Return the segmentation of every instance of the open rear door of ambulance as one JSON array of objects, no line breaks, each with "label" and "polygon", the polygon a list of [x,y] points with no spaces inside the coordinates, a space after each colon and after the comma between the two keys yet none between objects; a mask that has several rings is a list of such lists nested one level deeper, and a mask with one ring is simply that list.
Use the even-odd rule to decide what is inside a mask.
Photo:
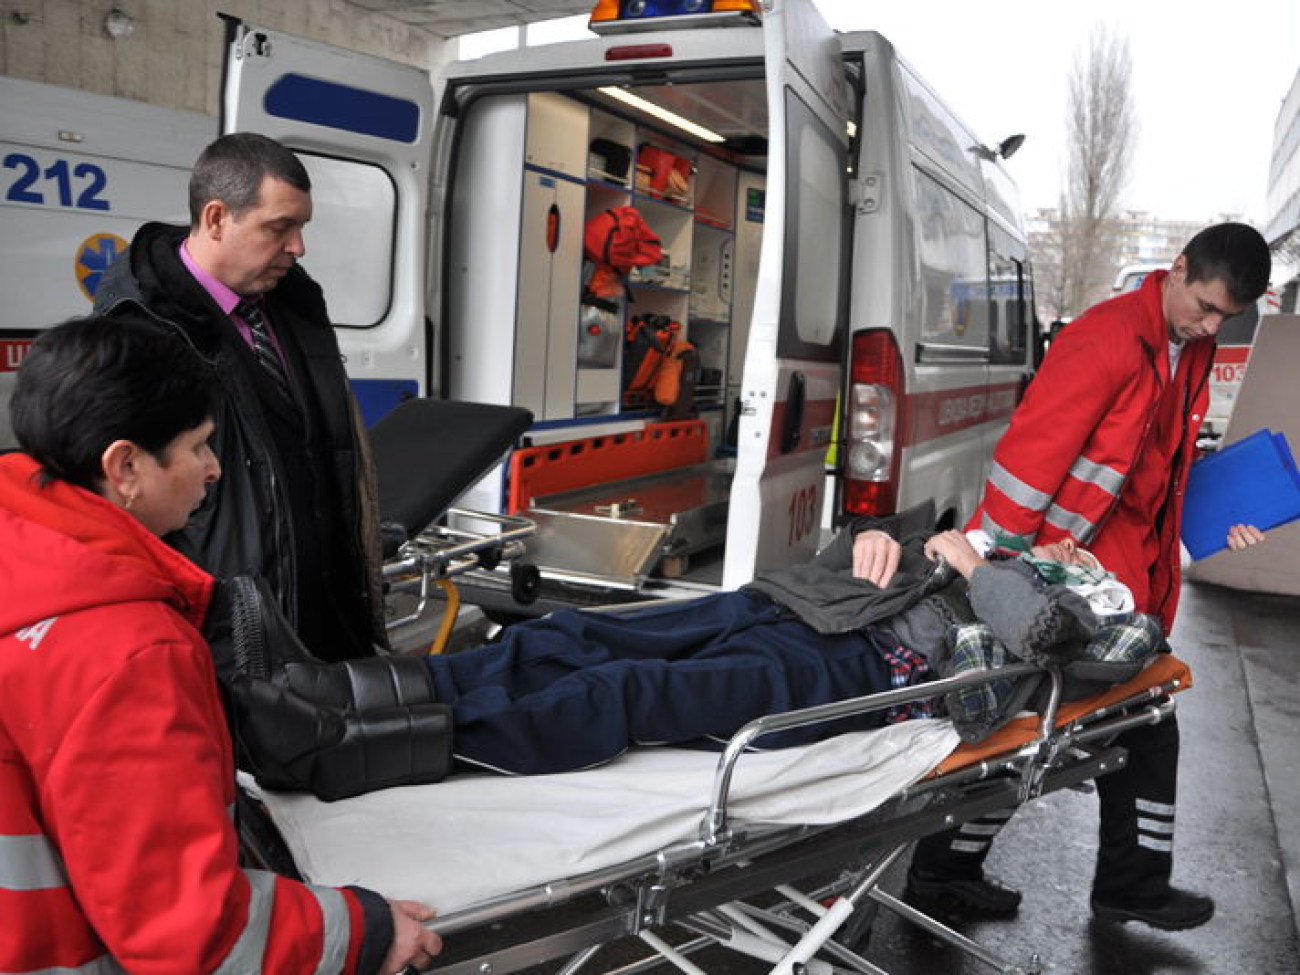
[{"label": "open rear door of ambulance", "polygon": [[433,92],[427,73],[413,67],[321,44],[226,17],[226,46],[221,131],[255,131],[277,139],[295,151],[307,167],[313,186],[313,218],[305,233],[307,250],[302,264],[324,290],[352,383],[369,424],[407,397],[428,393],[429,367],[423,289],[427,233],[424,219],[432,127]]},{"label": "open rear door of ambulance", "polygon": [[819,537],[825,478],[825,456],[831,440],[840,377],[847,309],[848,122],[850,101],[838,40],[810,0],[777,0],[763,20],[769,120],[769,154],[758,281],[743,368],[737,462],[730,498],[723,586],[730,589],[749,581],[757,570],[804,561],[814,553]]}]

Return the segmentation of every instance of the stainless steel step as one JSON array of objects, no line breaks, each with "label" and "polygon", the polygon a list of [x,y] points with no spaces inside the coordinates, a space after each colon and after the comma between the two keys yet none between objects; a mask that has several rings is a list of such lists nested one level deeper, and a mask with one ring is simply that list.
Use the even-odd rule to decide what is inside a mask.
[{"label": "stainless steel step", "polygon": [[692,467],[538,498],[524,515],[538,524],[538,534],[527,542],[528,557],[546,576],[630,588],[638,587],[663,559],[684,557],[721,544],[725,538],[728,502],[733,466],[731,460],[719,460]]}]

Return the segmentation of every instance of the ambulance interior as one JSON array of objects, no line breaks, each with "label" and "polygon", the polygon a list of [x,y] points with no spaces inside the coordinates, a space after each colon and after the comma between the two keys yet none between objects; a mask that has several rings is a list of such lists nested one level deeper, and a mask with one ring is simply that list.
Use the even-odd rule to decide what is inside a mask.
[{"label": "ambulance interior", "polygon": [[[536,423],[511,461],[507,510],[524,512],[541,526],[530,553],[547,577],[637,589],[653,576],[719,583],[742,370],[754,301],[764,217],[768,142],[767,93],[760,60],[744,67],[679,80],[657,66],[653,84],[594,83],[581,89],[494,93],[489,85],[462,110],[450,182],[446,264],[448,341],[443,384],[453,398],[499,402],[509,376],[509,402],[532,409]],[[584,253],[584,227],[603,212],[633,206],[662,243],[661,260],[631,269],[616,289],[593,294],[591,252]],[[679,399],[664,398],[663,380],[646,384],[648,347],[682,348],[687,342],[699,357],[693,378],[688,358]],[[522,185],[517,202],[509,188]]]}]

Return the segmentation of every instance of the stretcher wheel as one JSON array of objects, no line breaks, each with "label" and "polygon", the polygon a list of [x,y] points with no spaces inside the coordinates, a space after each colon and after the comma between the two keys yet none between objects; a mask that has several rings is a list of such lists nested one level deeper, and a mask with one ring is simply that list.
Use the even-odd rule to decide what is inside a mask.
[{"label": "stretcher wheel", "polygon": [[501,554],[501,549],[498,547],[492,547],[482,550],[478,555],[478,560],[479,568],[489,572],[494,571],[500,562]]},{"label": "stretcher wheel", "polygon": [[541,589],[541,579],[540,572],[535,565],[527,564],[513,564],[510,569],[511,579],[511,590],[512,596],[517,603],[524,605],[534,602],[539,596]]}]

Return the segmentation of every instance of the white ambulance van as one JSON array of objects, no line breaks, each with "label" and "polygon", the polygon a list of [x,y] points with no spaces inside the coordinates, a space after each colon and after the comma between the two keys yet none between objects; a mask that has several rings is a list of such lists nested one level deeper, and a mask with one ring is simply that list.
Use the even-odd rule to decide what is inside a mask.
[{"label": "white ambulance van", "polygon": [[14,374],[38,328],[90,311],[93,293],[105,268],[123,251],[136,229],[149,219],[188,223],[186,189],[190,168],[201,149],[219,133],[215,121],[206,115],[163,109],[134,102],[0,76],[0,292],[5,298],[0,304],[0,450],[15,448],[8,420],[8,401]]},{"label": "white ambulance van", "polygon": [[[324,286],[351,376],[372,418],[408,394],[525,405],[536,420],[520,449],[465,496],[465,506],[527,512],[542,525],[533,553],[548,580],[647,591],[657,565],[711,585],[736,586],[762,568],[807,559],[819,540],[828,451],[834,444],[835,517],[887,513],[933,498],[945,525],[960,524],[978,500],[991,452],[1032,370],[1035,328],[1026,241],[1012,184],[1001,163],[1014,141],[991,149],[974,136],[877,33],[835,34],[808,0],[755,1],[601,3],[592,17],[597,39],[520,50],[449,65],[432,85],[426,73],[230,19],[222,129],[263,131],[296,149],[313,175],[315,208],[304,265]],[[583,232],[601,213],[633,207],[663,244],[660,261],[633,271],[615,300],[592,304]],[[636,327],[694,347],[694,400],[679,412],[629,395]]]},{"label": "white ambulance van", "polygon": [[1276,292],[1270,287],[1254,304],[1238,315],[1224,321],[1217,336],[1216,349],[1210,380],[1210,399],[1198,444],[1203,449],[1217,449],[1226,431],[1239,395],[1253,348],[1257,332],[1262,316],[1280,314],[1280,304]]}]

